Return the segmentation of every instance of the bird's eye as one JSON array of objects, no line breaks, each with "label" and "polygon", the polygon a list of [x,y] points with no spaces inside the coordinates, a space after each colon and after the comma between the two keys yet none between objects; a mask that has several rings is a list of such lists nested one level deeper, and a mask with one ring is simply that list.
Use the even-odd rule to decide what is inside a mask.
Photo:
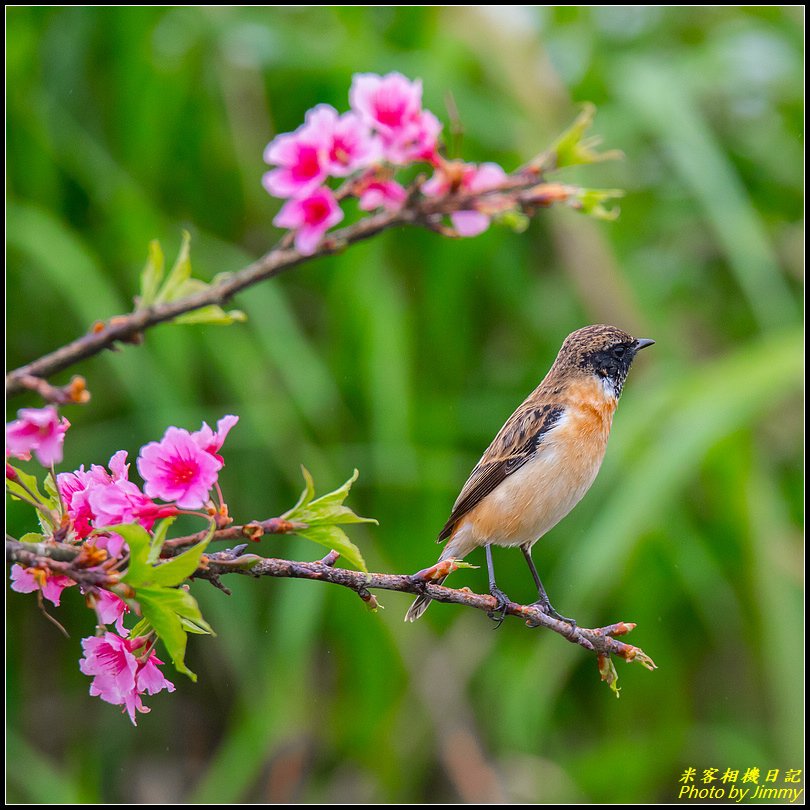
[{"label": "bird's eye", "polygon": [[615,358],[620,359],[624,356],[626,351],[626,347],[622,346],[616,346],[612,349],[612,353]]}]

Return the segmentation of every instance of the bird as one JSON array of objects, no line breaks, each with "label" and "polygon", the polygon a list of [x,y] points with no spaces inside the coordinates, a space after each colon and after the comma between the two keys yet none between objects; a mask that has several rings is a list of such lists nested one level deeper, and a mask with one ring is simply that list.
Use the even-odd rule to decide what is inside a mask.
[{"label": "bird", "polygon": [[[614,414],[630,367],[638,351],[654,344],[653,339],[637,338],[614,326],[596,323],[576,330],[566,337],[554,362],[540,384],[509,417],[468,477],[436,542],[448,541],[438,560],[461,559],[482,545],[485,551],[491,595],[496,599],[496,609],[490,614],[500,627],[510,600],[496,585],[491,546],[520,547],[537,589],[536,605],[547,615],[575,626],[576,622],[561,615],[552,606],[532,558],[532,546],[571,511],[591,487],[602,464]],[[426,593],[416,597],[404,618],[411,623],[423,615],[432,600]]]}]

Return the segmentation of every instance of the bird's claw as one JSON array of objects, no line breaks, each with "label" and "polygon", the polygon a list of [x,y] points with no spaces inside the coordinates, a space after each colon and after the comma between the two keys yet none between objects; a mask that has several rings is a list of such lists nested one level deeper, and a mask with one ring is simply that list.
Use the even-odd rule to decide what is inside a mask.
[{"label": "bird's claw", "polygon": [[563,616],[556,611],[548,600],[539,599],[531,604],[540,607],[543,613],[557,620],[568,624],[573,628],[577,628],[577,622],[570,618]]},{"label": "bird's claw", "polygon": [[488,617],[496,623],[494,629],[498,629],[502,624],[504,620],[511,600],[498,588],[494,588],[490,590],[491,595],[496,599],[496,604],[495,609],[487,613]]}]

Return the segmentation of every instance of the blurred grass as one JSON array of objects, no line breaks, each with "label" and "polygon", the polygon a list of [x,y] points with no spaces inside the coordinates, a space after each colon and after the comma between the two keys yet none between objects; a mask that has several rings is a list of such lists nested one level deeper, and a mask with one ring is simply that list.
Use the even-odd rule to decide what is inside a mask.
[{"label": "blurred grass", "polygon": [[[797,768],[802,758],[802,385],[803,177],[802,15],[798,8],[466,8],[14,8],[7,14],[8,366],[14,367],[74,338],[95,320],[127,309],[152,237],[172,256],[184,226],[193,233],[192,262],[202,278],[238,268],[271,245],[277,204],[261,190],[262,149],[275,133],[296,128],[307,108],[323,100],[345,110],[352,72],[398,70],[424,80],[426,104],[446,121],[444,94],[452,92],[465,126],[461,154],[514,167],[548,144],[586,99],[598,105],[596,131],[627,160],[567,172],[572,182],[627,189],[619,221],[602,225],[567,211],[543,213],[522,236],[495,229],[474,240],[450,241],[422,232],[392,233],[243,293],[237,303],[250,322],[227,329],[159,326],[144,343],[81,364],[95,398],[88,408],[73,409],[64,469],[105,460],[121,446],[133,453],[172,423],[191,428],[233,411],[242,419],[228,440],[223,485],[234,514],[246,519],[279,514],[295,501],[303,462],[325,490],[360,468],[352,505],[381,524],[352,531],[373,570],[413,571],[435,560],[434,539],[464,478],[498,427],[547,369],[564,335],[585,323],[608,321],[658,341],[632,371],[603,470],[587,499],[537,547],[536,560],[556,605],[586,624],[637,620],[635,639],[660,665],[656,673],[621,667],[619,702],[599,683],[594,661],[565,643],[508,623],[494,635],[484,619],[438,605],[415,627],[401,623],[407,600],[391,593],[375,616],[349,594],[301,582],[232,581],[233,597],[193,586],[218,637],[192,640],[188,661],[201,680],[155,698],[137,730],[88,693],[75,661],[92,621],[71,592],[59,613],[73,637],[63,640],[24,595],[9,594],[7,623],[8,799],[21,802],[208,801],[604,801],[643,802],[672,800],[682,768]],[[497,555],[500,583],[516,599],[532,592],[517,554]],[[298,539],[278,539],[265,552],[305,557],[319,553]],[[26,511],[12,503],[7,520],[13,533],[31,528]],[[485,573],[456,573],[457,584],[485,588]]]}]

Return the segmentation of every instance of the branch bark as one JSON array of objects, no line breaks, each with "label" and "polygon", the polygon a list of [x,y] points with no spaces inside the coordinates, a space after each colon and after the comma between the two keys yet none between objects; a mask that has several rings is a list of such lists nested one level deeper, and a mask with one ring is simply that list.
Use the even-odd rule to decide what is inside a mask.
[{"label": "branch bark", "polygon": [[222,306],[241,290],[278,275],[305,261],[338,253],[353,243],[367,239],[385,230],[402,225],[416,225],[447,233],[441,218],[456,211],[476,209],[491,213],[517,208],[528,215],[558,202],[577,207],[579,188],[555,183],[544,183],[538,169],[528,166],[507,177],[500,187],[476,194],[450,193],[442,197],[431,198],[420,196],[418,184],[412,187],[406,204],[398,211],[386,211],[368,216],[351,225],[330,233],[310,257],[289,246],[288,234],[266,255],[244,268],[229,275],[217,284],[189,296],[110,318],[107,322],[97,322],[89,333],[54,351],[8,373],[6,377],[6,397],[11,397],[38,386],[37,382],[120,343],[141,343],[145,330],[183,314],[214,304]]},{"label": "branch bark", "polygon": [[[204,564],[191,576],[209,580],[218,587],[223,588],[219,579],[224,574],[239,574],[255,577],[298,578],[331,583],[355,591],[371,610],[379,606],[371,590],[395,591],[415,596],[426,594],[437,602],[464,606],[492,614],[498,605],[494,596],[475,593],[465,588],[453,589],[430,582],[430,576],[446,574],[435,566],[416,575],[368,573],[334,567],[339,555],[333,551],[320,561],[306,562],[246,555],[239,548],[209,554],[203,557]],[[575,627],[547,615],[537,606],[508,602],[504,614],[520,618],[531,628],[540,627],[547,629],[599,656],[616,655],[629,662],[637,662],[652,670],[656,668],[652,659],[639,648],[615,638],[634,630],[636,623],[619,622],[600,628]],[[9,562],[18,562],[28,566],[42,567],[71,578],[80,583],[104,587],[108,573],[77,566],[81,547],[52,543],[28,544],[6,537],[6,557]],[[233,527],[222,531],[238,536],[245,527]]]}]

